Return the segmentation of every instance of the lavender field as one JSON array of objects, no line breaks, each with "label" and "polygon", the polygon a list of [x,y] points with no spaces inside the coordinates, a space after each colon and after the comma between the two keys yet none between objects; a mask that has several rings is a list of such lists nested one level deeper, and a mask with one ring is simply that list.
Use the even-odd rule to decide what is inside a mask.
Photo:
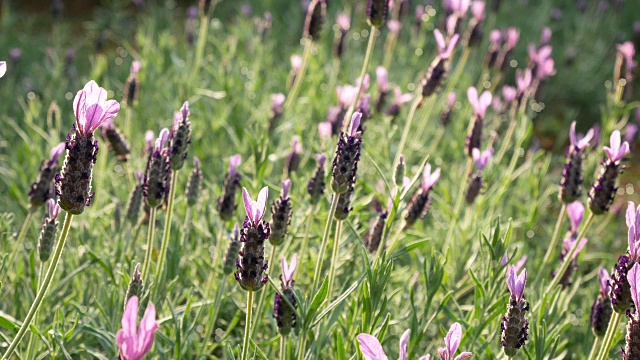
[{"label": "lavender field", "polygon": [[0,1],[0,353],[3,359],[269,359],[402,360],[515,359],[640,359],[640,72],[640,2],[625,0],[347,0],[75,1]]}]

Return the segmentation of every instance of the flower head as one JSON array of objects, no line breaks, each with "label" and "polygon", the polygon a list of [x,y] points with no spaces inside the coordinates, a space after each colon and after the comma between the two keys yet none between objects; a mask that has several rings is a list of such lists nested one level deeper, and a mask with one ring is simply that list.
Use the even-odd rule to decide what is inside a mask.
[{"label": "flower head", "polygon": [[481,153],[479,149],[475,147],[472,151],[472,157],[475,163],[478,170],[483,170],[492,156],[494,151],[494,149],[490,147],[483,152]]},{"label": "flower head", "polygon": [[451,327],[448,333],[444,339],[446,347],[438,349],[442,360],[459,360],[467,358],[472,356],[472,353],[468,352],[462,352],[461,354],[454,358],[454,356],[458,349],[461,341],[462,335],[462,329],[460,324],[456,322]]},{"label": "flower head", "polygon": [[77,120],[77,130],[82,134],[88,134],[92,133],[99,127],[101,123],[109,119],[113,119],[117,114],[120,108],[119,102],[112,100],[107,100],[107,91],[103,88],[99,87],[95,81],[92,80],[86,84],[84,88],[77,93],[73,103],[74,113]]},{"label": "flower head", "polygon": [[137,326],[138,304],[138,296],[133,296],[128,300],[122,319],[122,327],[117,334],[116,340],[120,351],[120,357],[124,360],[140,360],[152,347],[154,338],[154,334],[159,325],[156,321],[156,312],[153,303],[149,302],[138,328]]},{"label": "flower head", "polygon": [[237,167],[239,167],[241,163],[242,159],[241,154],[237,154],[232,156],[229,158],[229,166],[228,171],[230,175],[236,174],[237,172]]},{"label": "flower head", "polygon": [[580,224],[583,218],[585,210],[584,206],[581,201],[577,200],[567,205],[567,211],[571,224],[571,229],[570,229],[572,233],[577,233]]},{"label": "flower head", "polygon": [[522,272],[517,276],[516,271],[512,266],[508,271],[507,284],[512,296],[518,301],[523,298],[523,294],[526,282],[526,269],[522,270]]},{"label": "flower head", "polygon": [[441,169],[437,168],[432,174],[431,169],[431,164],[427,163],[424,171],[421,185],[423,189],[425,192],[430,190],[437,182],[440,176]]},{"label": "flower head", "polygon": [[388,74],[386,68],[382,66],[378,66],[376,69],[376,78],[378,85],[379,91],[382,93],[386,93],[388,90],[389,85],[388,82]]},{"label": "flower head", "polygon": [[297,266],[298,258],[297,254],[294,254],[292,258],[290,266],[287,262],[286,258],[283,255],[281,265],[282,263],[282,268],[283,282],[285,283],[289,283],[293,280],[293,276]]},{"label": "flower head", "polygon": [[478,21],[483,21],[485,17],[485,2],[483,1],[473,1],[471,5],[471,14],[472,12],[474,18]]},{"label": "flower head", "polygon": [[603,268],[601,268],[598,272],[598,277],[600,289],[600,293],[604,296],[608,296],[610,289],[610,276],[607,270]]},{"label": "flower head", "polygon": [[459,34],[454,34],[450,39],[448,45],[445,41],[443,34],[438,29],[434,29],[434,36],[438,45],[439,52],[438,56],[443,59],[448,59],[451,55],[457,43],[459,38]]},{"label": "flower head", "polygon": [[580,139],[576,136],[576,121],[571,123],[570,132],[570,140],[572,145],[579,150],[583,150],[589,146],[589,141],[593,138],[594,134],[594,130],[590,129],[585,136]]},{"label": "flower head", "polygon": [[511,27],[507,29],[506,34],[506,44],[508,48],[513,49],[517,44],[519,40],[520,34],[519,30],[515,28]]},{"label": "flower head", "polygon": [[247,190],[243,186],[243,201],[248,220],[255,226],[262,220],[266,208],[266,204],[268,199],[268,187],[262,188],[259,193],[256,201],[252,200]]},{"label": "flower head", "polygon": [[536,71],[536,78],[542,80],[546,79],[547,78],[556,74],[555,63],[553,59],[549,57],[538,64]]},{"label": "flower head", "polygon": [[628,208],[626,214],[626,223],[628,227],[628,235],[629,253],[634,260],[638,260],[640,256],[640,205],[636,208],[635,204],[631,200],[628,204]]},{"label": "flower head", "polygon": [[618,162],[626,155],[630,152],[629,144],[625,140],[625,142],[621,144],[621,136],[619,131],[615,130],[610,137],[610,147],[605,146],[603,147],[609,159],[614,163]]},{"label": "flower head", "polygon": [[483,92],[479,97],[476,87],[469,87],[467,93],[468,99],[471,104],[475,110],[476,114],[481,118],[484,118],[487,108],[491,105],[492,97],[491,93],[488,91]]},{"label": "flower head", "polygon": [[498,46],[502,41],[502,35],[501,31],[497,30],[493,30],[490,34],[490,41],[493,45]]},{"label": "flower head", "polygon": [[4,76],[6,72],[7,67],[6,66],[6,61],[0,61],[0,78]]}]

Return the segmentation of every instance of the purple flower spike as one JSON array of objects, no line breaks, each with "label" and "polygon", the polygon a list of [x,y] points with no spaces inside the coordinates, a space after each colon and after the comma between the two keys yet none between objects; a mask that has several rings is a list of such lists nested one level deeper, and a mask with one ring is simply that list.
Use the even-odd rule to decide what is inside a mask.
[{"label": "purple flower spike", "polygon": [[388,78],[388,74],[386,68],[382,66],[378,66],[376,69],[376,78],[378,85],[379,91],[383,93],[386,93],[389,89]]},{"label": "purple flower spike", "polygon": [[571,224],[571,229],[570,229],[572,233],[577,233],[580,224],[583,218],[585,210],[584,206],[581,201],[577,200],[567,205],[567,211]]},{"label": "purple flower spike", "polygon": [[439,57],[446,60],[450,57],[456,45],[459,38],[459,34],[454,34],[449,41],[449,43],[447,44],[443,35],[438,29],[434,29],[434,36],[438,45],[439,51]]},{"label": "purple flower spike", "polygon": [[261,221],[265,211],[268,198],[268,188],[266,187],[262,188],[260,191],[256,201],[252,200],[247,190],[243,186],[243,201],[248,220],[254,225],[252,226],[257,226]]},{"label": "purple flower spike", "polygon": [[7,69],[6,65],[6,61],[0,61],[0,78],[2,78],[5,74]]},{"label": "purple flower spike", "polygon": [[232,156],[229,158],[229,168],[228,170],[229,174],[236,174],[237,172],[237,167],[239,167],[241,163],[242,159],[241,154],[237,154]]},{"label": "purple flower spike", "polygon": [[503,95],[505,102],[509,103],[514,101],[515,100],[517,95],[517,91],[515,87],[509,86],[504,86],[502,90],[503,90]]},{"label": "purple flower spike", "polygon": [[373,336],[368,334],[362,333],[357,336],[357,339],[360,344],[360,350],[362,353],[365,360],[389,360],[383,349],[378,339]]},{"label": "purple flower spike", "polygon": [[629,145],[626,141],[621,145],[621,136],[619,131],[615,130],[611,135],[610,140],[610,147],[605,146],[603,147],[608,157],[613,163],[617,163],[626,155],[630,152]]},{"label": "purple flower spike", "polygon": [[421,185],[423,190],[426,192],[430,190],[437,182],[440,176],[441,169],[437,168],[432,174],[431,171],[431,166],[428,162],[425,167],[425,168]]},{"label": "purple flower spike", "polygon": [[484,20],[485,16],[485,2],[483,1],[473,1],[471,7],[471,12],[476,20],[480,22]]},{"label": "purple flower spike", "polygon": [[640,204],[636,209],[634,202],[629,201],[628,204],[628,208],[626,214],[626,223],[628,227],[628,234],[629,254],[633,260],[638,260],[640,257]]},{"label": "purple flower spike", "polygon": [[64,152],[66,148],[66,142],[62,142],[57,145],[51,149],[50,154],[50,158],[49,163],[52,164],[57,163],[59,158]]},{"label": "purple flower spike", "polygon": [[49,199],[47,200],[48,212],[48,217],[51,221],[52,220],[56,219],[58,215],[59,215],[61,210],[59,205],[58,205],[54,199]]},{"label": "purple flower spike", "polygon": [[583,150],[587,147],[589,146],[589,141],[593,138],[594,134],[594,130],[590,129],[585,136],[580,139],[576,136],[576,131],[575,129],[576,125],[576,121],[575,121],[571,123],[570,134],[570,138],[571,144],[579,150]]},{"label": "purple flower spike", "polygon": [[600,288],[600,293],[604,296],[608,296],[610,289],[610,276],[607,270],[603,268],[601,268],[598,273],[598,277]]},{"label": "purple flower spike", "polygon": [[84,88],[77,93],[73,103],[74,114],[77,120],[77,127],[80,134],[88,134],[92,133],[99,127],[101,123],[109,119],[113,119],[117,115],[121,105],[116,100],[107,100],[107,91],[103,88],[99,87],[95,81],[91,80],[86,84]]},{"label": "purple flower spike", "polygon": [[492,97],[491,93],[487,91],[483,92],[479,97],[476,87],[469,87],[467,93],[468,99],[471,104],[475,110],[476,114],[481,118],[484,118],[487,108],[491,105]]},{"label": "purple flower spike", "polygon": [[349,132],[351,137],[356,137],[360,135],[360,131],[359,133],[358,129],[360,126],[361,119],[362,117],[362,113],[356,111],[352,116],[351,121],[350,130]]},{"label": "purple flower spike", "polygon": [[298,255],[294,254],[292,258],[290,266],[287,262],[286,258],[283,255],[282,260],[282,269],[283,279],[284,283],[289,283],[293,280],[293,276],[297,266],[298,259]]},{"label": "purple flower spike", "polygon": [[[637,262],[628,273],[627,278],[631,288],[631,295],[636,309],[640,308],[640,266]],[[636,310],[633,315],[634,318],[637,319],[640,317],[640,311]]]},{"label": "purple flower spike", "polygon": [[291,187],[291,180],[289,179],[287,179],[282,182],[282,198],[288,198],[289,191]]},{"label": "purple flower spike", "polygon": [[493,148],[489,148],[483,152],[481,154],[479,149],[475,148],[472,151],[472,156],[478,170],[483,170],[486,166],[491,157],[492,157],[494,150]]},{"label": "purple flower spike", "polygon": [[462,335],[462,329],[460,324],[456,322],[451,327],[448,333],[444,339],[446,347],[438,349],[442,360],[461,360],[472,356],[473,354],[469,352],[462,352],[461,354],[454,358],[454,356],[458,349],[461,341]]},{"label": "purple flower spike", "polygon": [[510,268],[508,272],[507,284],[512,296],[518,301],[523,298],[523,295],[526,282],[526,269],[522,270],[522,272],[518,276],[514,268]]}]

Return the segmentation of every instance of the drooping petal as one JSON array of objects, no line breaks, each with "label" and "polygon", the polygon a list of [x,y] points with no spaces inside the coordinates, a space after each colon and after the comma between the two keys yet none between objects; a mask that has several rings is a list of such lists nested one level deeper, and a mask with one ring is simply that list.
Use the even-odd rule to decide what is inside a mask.
[{"label": "drooping petal", "polygon": [[352,136],[356,136],[359,132],[358,133],[358,128],[359,128],[362,116],[361,112],[356,111],[352,116],[351,123],[350,131],[349,132]]},{"label": "drooping petal", "polygon": [[600,288],[601,294],[605,295],[609,293],[610,286],[609,284],[610,278],[609,274],[606,269],[602,268],[601,268],[598,273],[598,277]]},{"label": "drooping petal", "polygon": [[[631,292],[632,298],[636,308],[640,308],[640,266],[637,262],[628,273],[627,278],[631,288]],[[634,316],[638,317],[637,311]]]},{"label": "drooping petal", "polygon": [[460,324],[456,322],[451,326],[449,331],[444,340],[450,357],[451,357],[455,354],[459,347],[462,335],[462,329]]},{"label": "drooping petal", "polygon": [[567,205],[567,211],[571,224],[571,232],[577,232],[579,226],[583,218],[585,210],[584,206],[580,200],[577,200]]},{"label": "drooping petal", "polygon": [[147,353],[149,352],[153,344],[154,338],[154,334],[157,329],[159,325],[156,321],[156,311],[153,303],[149,302],[146,309],[142,319],[140,323],[138,336],[137,343],[137,352],[140,359]]},{"label": "drooping petal", "polygon": [[357,339],[360,344],[360,350],[364,356],[365,360],[389,360],[385,353],[378,339],[373,336],[368,334],[362,333],[357,336]]},{"label": "drooping petal", "polygon": [[407,329],[400,338],[399,349],[400,347],[399,360],[406,360],[407,358],[407,347],[409,339],[410,333],[410,329]]},{"label": "drooping petal", "polygon": [[287,179],[282,182],[282,197],[286,199],[288,196],[291,185],[291,180],[289,179]]},{"label": "drooping petal", "polygon": [[439,29],[435,29],[434,32],[434,36],[439,48],[439,51],[442,52],[446,50],[446,45],[445,40],[443,35],[440,31]]},{"label": "drooping petal", "polygon": [[257,219],[255,223],[259,222],[263,217],[268,199],[268,187],[263,187],[260,191],[258,195],[257,202],[256,200],[257,209],[255,209],[255,215]]},{"label": "drooping petal", "polygon": [[470,352],[462,352],[461,354],[457,356],[454,360],[461,360],[472,356],[474,355]]},{"label": "drooping petal", "polygon": [[582,150],[588,147],[592,138],[593,138],[594,134],[594,129],[590,128],[583,138],[578,141],[576,145],[580,150]]}]

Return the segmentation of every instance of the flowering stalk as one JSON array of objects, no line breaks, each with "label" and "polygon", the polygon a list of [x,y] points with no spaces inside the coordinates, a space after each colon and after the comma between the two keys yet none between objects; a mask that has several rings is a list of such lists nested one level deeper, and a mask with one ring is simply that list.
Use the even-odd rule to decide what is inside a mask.
[{"label": "flowering stalk", "polygon": [[601,268],[598,273],[598,277],[600,286],[600,293],[593,303],[590,318],[591,327],[595,337],[594,343],[588,359],[591,360],[595,358],[598,345],[600,340],[606,333],[608,325],[610,322],[613,311],[611,305],[611,299],[609,295],[610,289],[610,278],[606,269]]}]

